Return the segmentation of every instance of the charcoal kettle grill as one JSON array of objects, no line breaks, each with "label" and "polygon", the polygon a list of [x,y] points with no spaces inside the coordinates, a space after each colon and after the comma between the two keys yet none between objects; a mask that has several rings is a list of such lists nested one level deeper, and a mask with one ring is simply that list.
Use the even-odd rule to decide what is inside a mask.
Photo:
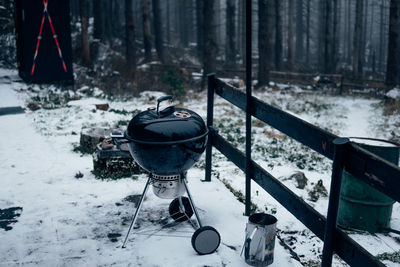
[{"label": "charcoal kettle grill", "polygon": [[[142,168],[149,172],[149,176],[122,246],[124,248],[131,230],[135,224],[149,186],[152,185],[153,193],[158,197],[166,199],[173,199],[169,206],[169,215],[177,222],[187,221],[194,213],[197,223],[197,229],[192,236],[191,241],[194,250],[201,255],[213,253],[218,247],[220,243],[220,236],[217,230],[210,226],[203,226],[195,206],[187,184],[187,170],[197,162],[205,149],[207,141],[208,130],[202,118],[194,112],[188,109],[169,106],[160,111],[160,102],[172,100],[172,96],[163,96],[157,100],[157,107],[149,109],[138,114],[132,118],[123,137],[113,137],[116,144],[127,143],[132,157]],[[186,192],[187,197],[183,196]]]}]

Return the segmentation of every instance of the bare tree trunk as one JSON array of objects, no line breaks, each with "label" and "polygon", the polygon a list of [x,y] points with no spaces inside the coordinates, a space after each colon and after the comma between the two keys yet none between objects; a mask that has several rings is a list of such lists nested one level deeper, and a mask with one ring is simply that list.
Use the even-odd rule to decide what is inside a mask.
[{"label": "bare tree trunk", "polygon": [[90,66],[91,62],[90,57],[90,50],[88,34],[88,1],[86,0],[82,0],[80,1],[79,2],[79,7],[81,22],[81,37],[82,57],[82,62],[84,66]]},{"label": "bare tree trunk", "polygon": [[167,43],[169,46],[171,42],[170,41],[170,30],[171,32],[170,25],[171,25],[170,20],[170,0],[167,0],[167,12],[166,10],[167,14],[166,16],[167,18],[167,28],[166,26],[167,30],[166,34],[167,36]]},{"label": "bare tree trunk", "polygon": [[369,37],[370,59],[370,68],[373,69],[372,74],[375,76],[375,58],[375,43],[373,39],[374,32],[373,31],[375,25],[374,21],[375,11],[375,3],[373,2],[371,3],[370,14],[370,21],[369,30],[367,36]]},{"label": "bare tree trunk", "polygon": [[246,65],[246,14],[246,2],[247,1],[243,0],[238,2],[242,5],[241,12],[241,33],[240,37],[241,53],[243,61],[242,60],[244,68]]},{"label": "bare tree trunk", "polygon": [[[70,6],[71,20],[72,22],[76,22],[78,20],[78,16],[80,16],[80,7],[77,0],[70,0]],[[5,1],[0,1],[0,5],[3,6],[7,2]]]},{"label": "bare tree trunk", "polygon": [[216,54],[217,46],[216,41],[215,24],[214,20],[215,16],[214,11],[214,0],[203,0],[203,17],[208,19],[204,19],[203,26],[203,38],[204,42],[203,57],[203,75],[202,84],[201,88],[203,89],[205,86],[207,78],[207,74],[211,73],[216,71]]},{"label": "bare tree trunk", "polygon": [[323,1],[319,1],[318,6],[318,28],[318,50],[317,54],[318,62],[318,69],[325,71],[325,47],[326,27],[325,29],[326,23],[326,2],[325,0]]},{"label": "bare tree trunk", "polygon": [[310,5],[311,0],[307,0],[307,16],[306,29],[307,27],[306,34],[306,60],[308,67],[310,63]]},{"label": "bare tree trunk", "polygon": [[204,45],[203,36],[203,0],[196,0],[196,22],[197,28],[196,32],[197,36],[197,49],[198,57],[201,58],[202,58],[203,54],[203,43]]},{"label": "bare tree trunk", "polygon": [[112,27],[113,19],[114,19],[112,15],[111,1],[109,0],[103,0],[104,24],[104,40],[109,44],[113,43],[112,42]]},{"label": "bare tree trunk", "polygon": [[282,53],[283,49],[282,36],[282,18],[280,10],[281,10],[282,5],[282,1],[280,0],[275,0],[275,51],[275,67],[277,71],[281,70],[282,66]]},{"label": "bare tree trunk", "polygon": [[399,55],[399,30],[399,0],[390,0],[390,9],[389,30],[388,53],[387,61],[386,82],[387,84],[394,85],[399,82],[399,78],[397,77],[399,65],[398,59]]},{"label": "bare tree trunk", "polygon": [[103,10],[102,0],[94,0],[93,2],[93,6],[94,26],[94,35],[93,33],[94,38],[99,40],[104,41],[104,18],[102,8]]},{"label": "bare tree trunk", "polygon": [[364,67],[368,67],[366,66],[367,62],[367,52],[366,48],[367,32],[368,26],[367,28],[368,18],[368,0],[364,0],[364,19],[362,33],[362,40],[361,44],[362,44],[361,50],[362,50],[361,56],[362,66]]},{"label": "bare tree trunk", "polygon": [[132,0],[125,0],[125,32],[126,54],[126,59],[127,65],[129,69],[129,71],[134,77],[136,70],[136,54],[135,35],[135,31],[134,22]]},{"label": "bare tree trunk", "polygon": [[188,0],[179,0],[180,5],[179,6],[179,14],[180,20],[179,27],[179,31],[182,44],[184,47],[188,47],[189,40],[188,37],[188,29],[187,31],[188,25],[187,26],[188,17],[187,6]]},{"label": "bare tree trunk", "polygon": [[142,0],[142,9],[143,29],[143,41],[144,45],[145,55],[144,61],[149,63],[152,59],[151,46],[151,41],[150,22],[150,13],[148,0]]},{"label": "bare tree trunk", "polygon": [[383,51],[384,47],[384,8],[384,2],[381,3],[380,23],[380,29],[379,48],[379,71],[382,72],[383,72],[384,53]]},{"label": "bare tree trunk", "polygon": [[303,36],[304,32],[303,21],[303,0],[297,0],[296,3],[296,50],[295,48],[296,54],[296,60],[299,62],[303,61],[304,53],[304,45]]},{"label": "bare tree trunk", "polygon": [[163,40],[162,27],[161,22],[161,18],[160,1],[158,0],[152,0],[153,8],[154,27],[155,39],[155,45],[158,57],[158,58],[161,62],[165,61],[164,57]]},{"label": "bare tree trunk", "polygon": [[351,45],[352,36],[351,27],[351,1],[353,0],[346,0],[348,1],[347,4],[347,62],[350,64],[352,56],[351,57],[351,52],[352,48]]},{"label": "bare tree trunk", "polygon": [[235,44],[235,0],[227,0],[226,19],[226,62],[228,66],[234,66],[236,57]]},{"label": "bare tree trunk", "polygon": [[362,47],[362,33],[363,11],[363,1],[365,0],[357,0],[356,3],[356,18],[354,34],[354,45],[353,43],[354,48],[353,59],[353,73],[354,77],[359,78],[361,78],[362,74],[362,56],[363,56],[361,51]]},{"label": "bare tree trunk", "polygon": [[185,25],[186,25],[185,29],[187,37],[189,42],[193,42],[195,38],[194,37],[194,9],[193,0],[187,0],[186,6],[186,10],[185,12],[187,13],[185,17],[186,17],[186,21]]},{"label": "bare tree trunk", "polygon": [[271,47],[271,41],[270,21],[268,13],[268,6],[269,0],[258,0],[258,23],[259,21],[258,30],[258,51],[259,55],[258,70],[258,82],[257,86],[259,87],[268,84],[269,80],[270,61]]},{"label": "bare tree trunk", "polygon": [[324,28],[325,26],[324,35],[324,72],[327,73],[332,73],[333,69],[333,59],[332,57],[333,53],[332,48],[333,42],[331,25],[332,19],[332,5],[331,1],[326,1],[325,7],[324,9],[325,13]]},{"label": "bare tree trunk", "polygon": [[113,20],[111,24],[111,38],[119,38],[121,37],[120,33],[121,27],[122,29],[121,22],[120,9],[121,11],[120,5],[120,1],[116,0],[112,0],[111,3],[111,8],[112,10],[110,12],[112,15]]},{"label": "bare tree trunk", "polygon": [[332,53],[331,57],[332,63],[330,71],[334,73],[336,70],[338,62],[339,54],[339,23],[338,25],[339,18],[339,14],[338,14],[340,9],[339,4],[339,0],[334,0],[333,3],[333,28],[332,49]]},{"label": "bare tree trunk", "polygon": [[376,72],[376,56],[375,49],[372,54],[372,72],[375,76]]},{"label": "bare tree trunk", "polygon": [[236,24],[237,31],[237,35],[236,48],[239,55],[242,60],[243,51],[242,53],[242,41],[243,35],[242,31],[243,27],[242,28],[243,18],[243,6],[241,2],[241,0],[238,0],[238,6],[237,25]]},{"label": "bare tree trunk", "polygon": [[289,71],[292,71],[294,68],[294,29],[293,20],[294,0],[289,0],[288,13],[288,56],[287,60],[288,62],[287,66]]}]

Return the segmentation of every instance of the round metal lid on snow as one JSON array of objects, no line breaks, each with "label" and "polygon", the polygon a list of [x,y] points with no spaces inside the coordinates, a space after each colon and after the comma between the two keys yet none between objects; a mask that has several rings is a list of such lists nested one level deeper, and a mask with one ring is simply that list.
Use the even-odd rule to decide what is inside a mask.
[{"label": "round metal lid on snow", "polygon": [[203,137],[209,133],[202,118],[196,113],[188,109],[170,106],[160,111],[159,108],[161,102],[172,99],[172,96],[165,96],[158,99],[157,108],[149,109],[140,113],[133,117],[128,126],[125,136],[128,140],[139,143],[150,144],[170,144],[194,141],[199,138]]}]

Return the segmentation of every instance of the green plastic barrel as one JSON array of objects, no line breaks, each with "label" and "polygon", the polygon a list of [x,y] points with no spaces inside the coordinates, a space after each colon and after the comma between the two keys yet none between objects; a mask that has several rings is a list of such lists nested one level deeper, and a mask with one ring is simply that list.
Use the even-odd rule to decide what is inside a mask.
[{"label": "green plastic barrel", "polygon": [[[338,215],[338,225],[344,228],[351,229],[355,229],[367,231],[372,233],[379,232],[383,232],[385,228],[390,227],[390,222],[394,200],[381,192],[351,175],[344,170],[342,178]],[[350,140],[365,149],[397,165],[399,162],[399,157],[400,145],[383,140],[364,138],[350,138]],[[393,177],[393,179],[399,179],[399,177]]]}]

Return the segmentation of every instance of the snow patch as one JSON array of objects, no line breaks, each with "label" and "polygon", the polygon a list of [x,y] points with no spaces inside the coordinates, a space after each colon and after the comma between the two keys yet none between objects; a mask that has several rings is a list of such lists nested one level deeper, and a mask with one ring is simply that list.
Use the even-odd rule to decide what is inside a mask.
[{"label": "snow patch", "polygon": [[354,137],[350,138],[350,141],[360,144],[369,145],[369,146],[384,147],[396,147],[398,146],[392,143],[387,142],[383,140],[366,139],[358,138]]},{"label": "snow patch", "polygon": [[395,100],[400,100],[400,88],[396,88],[392,89],[388,92],[386,94],[387,97],[390,98],[394,99]]},{"label": "snow patch", "polygon": [[94,98],[85,98],[87,99],[83,99],[70,101],[66,104],[69,106],[77,106],[81,107],[90,108],[90,110],[94,106],[98,104],[104,104],[106,101],[102,99]]}]

